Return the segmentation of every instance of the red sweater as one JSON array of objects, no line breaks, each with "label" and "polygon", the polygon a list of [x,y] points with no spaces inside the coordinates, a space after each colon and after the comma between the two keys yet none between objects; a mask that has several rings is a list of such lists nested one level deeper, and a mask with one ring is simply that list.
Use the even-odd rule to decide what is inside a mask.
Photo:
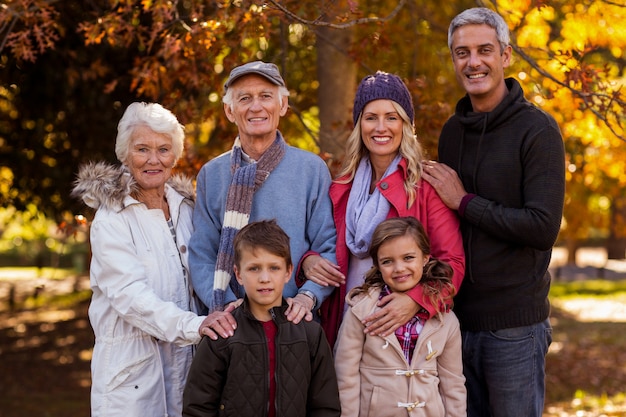
[{"label": "red sweater", "polygon": [[[406,175],[406,159],[401,159],[398,170],[378,182],[376,186],[390,204],[388,218],[412,216],[419,220],[423,225],[431,243],[431,256],[449,263],[454,270],[453,283],[458,292],[464,275],[465,265],[464,251],[457,214],[445,205],[430,184],[420,179],[416,187],[416,199],[411,207],[407,207],[408,197],[404,189],[404,179]],[[333,182],[329,192],[333,207],[333,214],[337,232],[336,257],[342,273],[347,276],[350,253],[346,243],[346,210],[352,182],[345,184]],[[323,303],[320,310],[322,324],[331,345],[334,345],[343,314],[346,287],[343,285],[334,291]],[[431,317],[437,310],[424,295],[422,286],[417,286],[406,294],[427,310]]]}]

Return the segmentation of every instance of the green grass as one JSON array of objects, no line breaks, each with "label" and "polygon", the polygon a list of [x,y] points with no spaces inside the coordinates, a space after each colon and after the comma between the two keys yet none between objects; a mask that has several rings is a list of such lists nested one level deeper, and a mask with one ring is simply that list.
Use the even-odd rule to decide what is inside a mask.
[{"label": "green grass", "polygon": [[40,296],[36,299],[32,297],[28,297],[23,303],[23,308],[30,309],[34,309],[44,307],[48,309],[63,309],[72,307],[83,301],[89,300],[92,294],[91,290],[82,290],[74,293],[50,296],[44,295]]},{"label": "green grass", "polygon": [[626,293],[626,280],[612,281],[596,279],[592,280],[569,282],[565,283],[561,282],[552,282],[550,293],[550,298],[584,297],[608,297],[621,298],[620,296]]},{"label": "green grass", "polygon": [[41,268],[33,267],[0,267],[0,279],[21,279],[36,278],[55,279],[55,280],[68,278],[77,274],[73,268],[59,268],[45,267]]},{"label": "green grass", "polygon": [[[63,308],[70,308],[87,299],[91,296],[91,290],[85,290],[85,283],[76,291],[67,293],[57,290],[47,291],[57,283],[67,285],[67,283],[79,278],[84,282],[88,277],[77,274],[73,268],[55,268],[45,267],[40,269],[36,267],[0,267],[0,285],[4,286],[5,291],[10,286],[18,288],[17,293],[14,297],[14,309],[19,310],[26,309],[31,310],[44,307],[48,309]],[[0,312],[4,311],[10,306],[1,299],[0,306]],[[45,288],[35,296],[35,288],[40,285]]]},{"label": "green grass", "polygon": [[587,309],[601,309],[609,303],[626,304],[626,281],[589,280],[566,283],[553,283],[550,294],[553,310],[551,317],[554,340],[547,358],[546,393],[546,411],[543,417],[614,417],[626,415],[626,328],[626,319],[622,317],[608,317],[591,321],[583,321],[574,314],[562,308],[567,301],[582,301]]}]

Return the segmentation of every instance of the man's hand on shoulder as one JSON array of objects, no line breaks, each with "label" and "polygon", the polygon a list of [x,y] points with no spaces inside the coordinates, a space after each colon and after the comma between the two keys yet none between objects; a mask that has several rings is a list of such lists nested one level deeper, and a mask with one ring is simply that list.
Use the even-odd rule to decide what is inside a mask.
[{"label": "man's hand on shoulder", "polygon": [[457,173],[451,168],[445,164],[434,161],[423,161],[423,179],[429,183],[436,191],[445,205],[454,210],[458,210],[462,199],[467,193]]},{"label": "man's hand on shoulder", "polygon": [[289,306],[285,313],[287,317],[287,319],[297,325],[303,318],[307,321],[312,321],[313,317],[312,310],[315,305],[315,301],[310,297],[306,295],[302,294],[297,294],[295,297],[286,299],[287,303]]}]

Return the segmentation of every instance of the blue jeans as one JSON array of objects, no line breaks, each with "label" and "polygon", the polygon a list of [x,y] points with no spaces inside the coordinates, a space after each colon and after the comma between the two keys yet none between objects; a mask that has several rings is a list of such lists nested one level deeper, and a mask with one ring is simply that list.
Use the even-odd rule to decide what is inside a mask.
[{"label": "blue jeans", "polygon": [[552,329],[548,320],[533,325],[494,331],[462,332],[463,364],[466,380],[468,408],[467,417],[542,417],[545,393],[545,357],[552,339]]}]

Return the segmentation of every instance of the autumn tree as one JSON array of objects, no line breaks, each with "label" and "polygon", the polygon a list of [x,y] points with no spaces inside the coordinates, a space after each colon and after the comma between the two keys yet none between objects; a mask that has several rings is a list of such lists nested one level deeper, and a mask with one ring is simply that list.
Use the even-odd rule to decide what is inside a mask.
[{"label": "autumn tree", "polygon": [[626,153],[624,123],[625,99],[622,91],[626,61],[623,51],[626,44],[626,30],[623,24],[626,6],[613,1],[593,0],[580,2],[552,1],[537,5],[514,0],[497,2],[498,9],[509,22],[514,35],[515,49],[521,60],[515,67],[530,99],[556,117],[561,127],[565,142],[567,190],[561,237],[568,246],[569,263],[575,263],[577,246],[586,239],[606,237],[601,231],[608,230],[608,258],[623,258],[626,251]]},{"label": "autumn tree", "polygon": [[[344,139],[351,127],[351,102],[356,84],[362,77],[379,69],[399,74],[409,86],[416,108],[416,130],[429,155],[435,158],[438,131],[463,93],[455,81],[447,45],[447,29],[450,19],[463,9],[481,4],[501,12],[511,29],[516,62],[510,73],[521,81],[530,100],[553,114],[561,124],[568,156],[568,192],[562,237],[570,242],[592,237],[592,231],[623,223],[617,210],[613,210],[613,223],[608,221],[611,208],[624,207],[624,102],[622,92],[624,31],[622,22],[626,9],[612,0],[517,0],[440,2],[421,0],[343,0],[328,2],[285,0],[250,1],[108,0],[13,0],[0,9],[0,150],[3,160],[0,176],[0,202],[20,208],[32,201],[58,220],[79,206],[67,197],[78,163],[90,159],[113,159],[114,129],[124,107],[134,100],[158,101],[174,111],[187,128],[188,148],[180,167],[193,175],[203,162],[228,148],[236,132],[223,116],[221,101],[222,85],[231,67],[256,58],[277,63],[290,89],[290,111],[280,126],[289,143],[321,153],[333,168],[341,162]],[[613,227],[612,233],[618,240],[625,230]]]},{"label": "autumn tree", "polygon": [[[351,128],[351,103],[356,84],[361,77],[378,69],[397,72],[406,79],[422,112],[418,127],[433,150],[438,127],[450,109],[422,97],[441,95],[441,86],[456,88],[452,80],[441,82],[439,63],[435,66],[430,58],[445,55],[445,23],[453,8],[427,4],[420,6],[404,0],[394,3],[384,1],[327,3],[288,1],[257,4],[253,2],[145,1],[74,1],[18,0],[0,11],[0,22],[4,22],[2,57],[2,76],[7,108],[0,116],[6,120],[2,155],[20,154],[19,163],[11,164],[5,180],[10,183],[11,195],[2,194],[3,202],[21,206],[33,200],[48,213],[57,217],[72,206],[66,197],[78,162],[88,159],[113,159],[112,141],[121,111],[131,100],[154,100],[171,108],[187,126],[189,145],[183,167],[194,173],[204,161],[228,148],[235,132],[223,116],[220,102],[221,86],[230,68],[245,61],[260,59],[277,63],[291,88],[290,113],[280,126],[292,144],[320,152],[340,164],[346,132]],[[54,145],[41,139],[46,128],[53,136],[65,138]],[[27,88],[39,92],[43,86],[51,91],[44,97],[25,94]],[[394,38],[390,26],[400,30],[408,36]],[[436,16],[438,21],[434,32],[428,20]],[[432,42],[433,33],[439,36],[438,42]],[[414,48],[423,42],[424,48]],[[91,95],[83,98],[82,91]]]}]

